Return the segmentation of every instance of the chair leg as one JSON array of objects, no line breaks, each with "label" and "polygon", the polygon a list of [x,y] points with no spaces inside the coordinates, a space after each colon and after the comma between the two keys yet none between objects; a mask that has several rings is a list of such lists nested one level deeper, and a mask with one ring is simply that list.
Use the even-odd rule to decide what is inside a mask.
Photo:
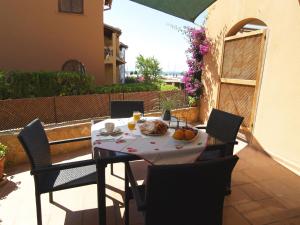
[{"label": "chair leg", "polygon": [[129,195],[128,197],[129,193],[129,183],[128,176],[126,172],[126,169],[125,172],[125,201],[124,199],[125,204],[123,205],[125,205],[124,218],[124,223],[125,225],[129,225]]},{"label": "chair leg", "polygon": [[230,195],[231,193],[231,176],[230,176],[227,182],[225,191],[225,195]]},{"label": "chair leg", "polygon": [[111,175],[114,175],[113,163],[110,164],[111,170]]},{"label": "chair leg", "polygon": [[42,221],[41,206],[41,202],[40,193],[36,192],[36,205],[37,221],[37,225],[42,225]]},{"label": "chair leg", "polygon": [[52,203],[53,203],[53,192],[49,192],[49,202]]}]

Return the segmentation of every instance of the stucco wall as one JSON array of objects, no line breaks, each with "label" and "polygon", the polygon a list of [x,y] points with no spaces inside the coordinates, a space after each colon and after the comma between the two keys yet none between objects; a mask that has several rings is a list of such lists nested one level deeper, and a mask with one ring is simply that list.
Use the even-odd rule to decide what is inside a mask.
[{"label": "stucco wall", "polygon": [[299,117],[300,103],[300,10],[300,4],[298,0],[275,1],[267,0],[242,0],[238,1],[234,0],[219,0],[210,7],[206,27],[208,28],[209,36],[213,41],[212,53],[205,60],[207,64],[204,80],[206,87],[206,96],[202,101],[201,116],[202,120],[206,119],[210,109],[216,105],[217,87],[219,82],[221,55],[223,42],[223,38],[232,27],[244,19],[252,18],[256,18],[264,22],[267,26],[267,44],[260,91],[258,98],[258,102],[253,134],[258,144],[274,158],[300,175],[300,160],[299,133],[300,121]]},{"label": "stucco wall", "polygon": [[20,0],[4,0],[0,2],[0,69],[10,70],[13,69],[32,71],[49,70],[54,71],[61,70],[63,63],[69,59],[76,59],[85,64],[88,73],[95,76],[95,80],[99,84],[103,83],[104,71],[104,60],[103,7],[103,0],[92,0],[84,1],[84,14],[78,14],[62,13],[58,12],[58,0],[28,0],[24,1]]}]

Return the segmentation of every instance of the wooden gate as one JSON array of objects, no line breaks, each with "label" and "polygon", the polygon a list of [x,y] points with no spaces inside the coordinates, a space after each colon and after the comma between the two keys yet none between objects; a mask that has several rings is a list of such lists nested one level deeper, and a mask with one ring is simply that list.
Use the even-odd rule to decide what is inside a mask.
[{"label": "wooden gate", "polygon": [[244,34],[233,36],[225,38],[224,43],[223,60],[222,67],[221,80],[219,88],[218,103],[218,108],[225,111],[240,115],[244,117],[242,128],[249,132],[252,132],[256,109],[260,84],[266,35],[264,30],[258,30],[260,31],[255,31]]}]

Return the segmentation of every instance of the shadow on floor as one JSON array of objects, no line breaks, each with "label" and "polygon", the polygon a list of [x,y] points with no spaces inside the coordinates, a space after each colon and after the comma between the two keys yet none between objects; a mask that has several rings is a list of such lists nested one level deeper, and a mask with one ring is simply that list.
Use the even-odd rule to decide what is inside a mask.
[{"label": "shadow on floor", "polygon": [[20,182],[14,182],[12,181],[13,177],[12,175],[11,177],[7,178],[3,178],[6,179],[2,181],[0,185],[0,200],[2,200],[6,198],[10,193],[18,189],[18,186],[22,183]]},{"label": "shadow on floor", "polygon": [[[95,208],[91,209],[81,210],[77,211],[73,211],[54,201],[52,204],[57,207],[65,211],[66,213],[64,224],[65,225],[73,225],[77,224],[86,225],[98,225],[98,209]],[[123,219],[121,214],[119,210],[116,210],[116,208],[120,208],[120,206],[118,202],[113,201],[113,205],[109,207],[106,208],[107,216],[107,225],[121,224],[123,223]]]},{"label": "shadow on floor", "polygon": [[[77,161],[76,160],[73,159],[77,157],[85,156],[88,154],[92,155],[91,154],[91,150],[89,149],[80,149],[80,150],[68,153],[57,155],[52,156],[53,163],[57,163],[68,160]],[[30,170],[30,166],[29,163],[22,163],[24,164],[9,166],[5,167],[5,170],[8,175],[13,175]],[[91,157],[92,159],[92,156]]]}]

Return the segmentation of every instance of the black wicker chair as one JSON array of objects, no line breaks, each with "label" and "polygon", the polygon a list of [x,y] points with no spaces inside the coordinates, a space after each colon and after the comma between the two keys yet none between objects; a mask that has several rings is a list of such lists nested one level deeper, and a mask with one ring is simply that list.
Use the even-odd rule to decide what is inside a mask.
[{"label": "black wicker chair", "polygon": [[[118,100],[114,101],[111,101],[110,105],[111,117],[112,118],[125,118],[132,117],[134,111],[138,111],[144,114],[144,101],[134,100]],[[112,165],[111,163],[111,175],[114,175],[113,163]],[[122,154],[120,153],[114,153],[117,154]]]},{"label": "black wicker chair", "polygon": [[111,118],[123,118],[132,117],[134,111],[140,111],[143,115],[144,111],[144,102],[142,101],[128,100],[130,101],[111,101],[110,107],[111,113]]},{"label": "black wicker chair", "polygon": [[76,141],[89,140],[91,137],[84,137],[76,139],[71,139],[49,143],[43,127],[39,119],[35,119],[25,127],[21,131],[18,135],[18,138],[22,145],[29,159],[31,166],[31,173],[34,177],[35,185],[36,207],[37,215],[37,224],[42,225],[41,202],[40,195],[44,193],[49,193],[49,201],[53,204],[53,196],[52,192],[60,190],[72,188],[97,183],[96,168],[94,159],[53,165],[51,160],[50,149],[50,144],[62,144]]},{"label": "black wicker chair", "polygon": [[191,164],[173,165],[165,165],[149,166],[146,186],[142,185],[138,186],[134,178],[128,163],[126,165],[126,179],[131,184],[125,186],[126,195],[125,200],[125,224],[129,225],[129,200],[133,197],[136,201],[138,210],[144,212],[145,225],[181,225],[185,224],[190,225],[222,225],[223,205],[225,194],[224,192],[227,178],[231,173],[238,160],[237,155],[225,158]]},{"label": "black wicker chair", "polygon": [[[206,133],[211,135],[224,142],[228,143],[225,148],[216,148],[213,146],[207,147],[198,160],[202,161],[203,160],[209,160],[227,156],[232,156],[233,154],[234,145],[237,144],[236,138],[241,124],[244,118],[243,117],[226,112],[216,109],[212,109],[212,110],[207,123],[207,126],[196,126],[196,128],[201,129],[206,129]],[[231,177],[228,182],[227,189],[227,194],[231,194]]]}]

